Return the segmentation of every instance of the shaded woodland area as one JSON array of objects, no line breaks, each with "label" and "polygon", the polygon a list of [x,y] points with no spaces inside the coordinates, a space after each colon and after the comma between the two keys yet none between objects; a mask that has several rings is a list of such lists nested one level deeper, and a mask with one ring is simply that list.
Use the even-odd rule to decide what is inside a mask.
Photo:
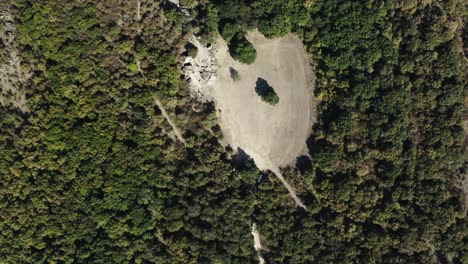
[{"label": "shaded woodland area", "polygon": [[[256,181],[258,175],[249,169],[234,172],[223,150],[209,131],[215,124],[209,105],[193,112],[191,100],[180,73],[181,54],[191,28],[184,26],[191,18],[155,1],[141,5],[141,21],[137,15],[135,2],[123,1],[119,6],[113,1],[90,1],[79,3],[75,1],[17,1],[18,32],[23,59],[36,71],[28,89],[29,114],[24,115],[11,108],[1,108],[0,173],[1,203],[0,263],[199,263],[225,260],[237,263],[247,263],[256,257],[251,241],[249,221],[254,204],[252,194],[242,187]],[[172,139],[172,129],[153,102],[154,95],[159,97],[174,121],[183,129],[187,147]],[[138,62],[145,74],[147,82],[140,76]]]},{"label": "shaded woodland area", "polygon": [[[11,10],[15,17],[23,66],[34,73],[26,87],[28,114],[12,106],[0,106],[0,263],[258,263],[249,226],[254,220],[261,235],[265,258],[271,263],[468,263],[466,206],[458,175],[464,174],[463,115],[467,81],[466,52],[468,39],[466,25],[467,4],[462,1],[409,1],[275,0],[179,1],[189,12],[188,16],[166,1],[47,1],[15,0]],[[230,38],[242,39],[247,30],[257,27],[267,37],[281,36],[292,31],[301,37],[310,55],[317,78],[318,120],[308,141],[311,159],[301,158],[301,169],[287,169],[284,174],[309,209],[296,208],[281,183],[269,173],[259,172],[251,161],[232,167],[228,153],[217,143],[220,136],[212,104],[201,105],[191,99],[180,70],[187,41],[193,31],[207,43],[213,42],[217,30],[229,42]],[[153,101],[158,97],[173,120],[182,131],[186,146],[175,140],[172,129]]]}]

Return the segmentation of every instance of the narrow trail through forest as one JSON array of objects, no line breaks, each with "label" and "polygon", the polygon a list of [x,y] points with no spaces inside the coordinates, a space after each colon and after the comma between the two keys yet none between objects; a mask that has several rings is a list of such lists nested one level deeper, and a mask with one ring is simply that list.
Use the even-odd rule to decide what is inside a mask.
[{"label": "narrow trail through forest", "polygon": [[[182,135],[181,131],[177,126],[171,119],[165,108],[159,99],[156,95],[153,95],[153,100],[160,110],[164,118],[170,125],[171,126],[176,137],[182,144],[186,145],[186,142]],[[136,63],[139,71],[145,81],[146,85],[150,86],[143,71],[141,67],[141,62],[137,59],[136,58]]]},{"label": "narrow trail through forest", "polygon": [[[224,144],[229,145],[234,149],[242,149],[254,160],[257,167],[262,171],[271,170],[286,188],[298,207],[307,208],[297,195],[295,190],[286,180],[282,174],[280,168],[294,165],[298,156],[308,154],[306,141],[310,134],[312,125],[315,121],[315,100],[313,94],[314,81],[307,54],[300,39],[291,33],[282,38],[268,39],[257,30],[248,32],[246,37],[256,49],[257,55],[255,62],[250,65],[243,64],[233,59],[229,52],[228,46],[224,39],[218,38],[213,48],[209,49],[200,45],[196,39],[192,40],[199,51],[191,69],[203,71],[213,68],[213,64],[217,66],[216,73],[208,75],[214,76],[214,80],[205,80],[199,76],[203,77],[205,72],[190,75],[196,94],[202,94],[202,98],[211,98],[215,101],[224,137]],[[275,90],[280,99],[279,103],[273,107],[264,103],[256,93],[254,88],[259,78],[266,80]],[[230,73],[231,68],[235,69],[240,76],[240,80],[233,80]]]},{"label": "narrow trail through forest", "polygon": [[258,255],[260,264],[264,264],[266,263],[263,257],[261,252],[263,249],[260,239],[260,235],[257,229],[256,228],[256,223],[253,223],[252,226],[252,230],[251,232],[254,238],[254,247]]},{"label": "narrow trail through forest", "polygon": [[[172,120],[167,112],[165,108],[159,99],[156,95],[153,95],[153,98],[154,102],[160,110],[162,115],[164,118],[170,125],[178,141],[179,141],[186,146],[186,142],[182,135],[181,131],[177,126]],[[136,0],[136,9],[137,21],[140,22],[140,21],[142,17],[141,11],[142,12],[140,0]],[[139,71],[147,86],[149,86],[149,84],[145,75],[141,67],[141,63],[139,59],[137,57],[136,59],[136,63]],[[138,34],[140,34],[142,29],[141,29],[140,24],[139,22],[138,25]]]},{"label": "narrow trail through forest", "polygon": [[283,176],[279,168],[273,168],[275,169],[270,169],[283,184],[288,191],[291,196],[294,200],[297,206],[301,207],[302,208],[305,210],[307,210],[306,206],[305,206],[297,195],[295,190],[294,189],[286,180]]},{"label": "narrow trail through forest", "polygon": [[[203,46],[196,37],[192,37],[190,41],[198,50],[197,57],[189,58],[190,66],[185,67],[185,74],[190,80],[191,95],[203,102],[215,101],[224,138],[220,143],[225,146],[229,145],[234,149],[241,149],[254,160],[257,167],[263,171],[271,171],[285,187],[297,206],[307,210],[305,205],[298,196],[295,190],[283,176],[280,167],[292,165],[298,155],[305,155],[307,147],[305,143],[310,133],[310,128],[315,119],[315,111],[311,102],[315,102],[312,93],[314,82],[306,54],[299,39],[293,35],[272,40],[267,39],[256,30],[247,36],[257,50],[257,59],[253,65],[245,65],[233,60],[229,53],[227,43],[220,37],[212,47]],[[255,93],[254,88],[259,76],[265,79],[274,86],[281,99],[279,104],[273,108],[263,103]],[[266,263],[262,253],[263,249],[260,240],[260,235],[254,222],[251,230],[254,240],[254,247],[257,252],[260,264]],[[232,80],[229,68],[234,68],[239,74],[241,79],[237,81]]]},{"label": "narrow trail through forest", "polygon": [[154,101],[155,103],[161,111],[162,115],[171,126],[173,130],[174,133],[179,141],[185,145],[186,145],[186,142],[182,135],[181,131],[179,129],[176,125],[171,119],[166,111],[164,107],[160,101],[155,95],[154,97]]}]

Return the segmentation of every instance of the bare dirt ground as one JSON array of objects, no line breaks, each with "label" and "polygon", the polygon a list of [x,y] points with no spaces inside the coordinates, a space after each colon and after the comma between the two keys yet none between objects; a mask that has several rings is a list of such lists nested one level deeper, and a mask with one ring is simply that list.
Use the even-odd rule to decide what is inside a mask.
[{"label": "bare dirt ground", "polygon": [[[312,76],[307,55],[299,38],[291,34],[285,37],[269,40],[256,30],[248,34],[247,38],[254,46],[257,52],[256,61],[251,65],[242,64],[234,60],[229,54],[226,43],[221,38],[218,40],[215,53],[219,67],[211,93],[220,111],[221,127],[226,141],[235,149],[240,148],[253,158],[259,169],[264,170],[272,170],[286,166],[293,165],[299,155],[307,153],[306,141],[311,132],[312,126],[315,120]],[[255,85],[258,78],[263,78],[273,87],[280,99],[276,106],[272,106],[262,101],[255,91]],[[235,81],[231,78],[229,70],[230,66],[239,72],[240,80]]]},{"label": "bare dirt ground", "polygon": [[180,7],[180,5],[179,0],[167,0],[172,3],[178,7]]}]

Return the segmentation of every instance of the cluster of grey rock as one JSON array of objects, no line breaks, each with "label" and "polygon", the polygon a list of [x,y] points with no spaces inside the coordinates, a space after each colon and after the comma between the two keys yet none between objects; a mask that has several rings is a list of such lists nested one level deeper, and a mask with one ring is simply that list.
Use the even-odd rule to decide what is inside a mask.
[{"label": "cluster of grey rock", "polygon": [[193,58],[188,55],[185,59],[183,72],[185,76],[187,81],[189,81],[190,89],[192,97],[199,99],[202,101],[209,101],[209,91],[208,91],[216,79],[217,77],[218,64],[215,55],[215,50],[212,45],[206,47],[200,43],[196,36],[192,36],[190,43],[194,45],[197,49],[197,56]]},{"label": "cluster of grey rock", "polygon": [[8,7],[0,4],[0,104],[5,105],[11,104],[24,112],[28,110],[26,106],[26,97],[23,84],[28,77],[26,75],[22,70],[16,44],[16,38],[17,32],[13,17],[12,17]]}]

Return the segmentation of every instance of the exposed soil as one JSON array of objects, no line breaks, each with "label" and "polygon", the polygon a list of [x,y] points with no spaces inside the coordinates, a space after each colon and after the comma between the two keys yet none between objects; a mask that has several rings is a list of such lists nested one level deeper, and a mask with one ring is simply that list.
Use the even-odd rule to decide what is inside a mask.
[{"label": "exposed soil", "polygon": [[[308,58],[301,41],[295,36],[291,34],[285,37],[269,40],[256,30],[248,34],[247,38],[254,46],[257,51],[257,60],[251,65],[246,65],[233,60],[229,54],[226,43],[220,38],[216,46],[215,53],[219,67],[217,73],[217,77],[210,92],[220,112],[221,126],[226,142],[231,145],[234,149],[241,148],[254,159],[257,166],[262,170],[270,170],[281,167],[293,165],[297,157],[307,153],[306,141],[311,132],[312,125],[315,120],[312,73],[308,62]],[[258,78],[264,79],[274,88],[280,99],[276,106],[265,104],[255,92],[255,88]],[[230,67],[236,70],[239,74],[240,79],[235,81],[231,78]]]},{"label": "exposed soil", "polygon": [[265,261],[262,255],[262,251],[263,249],[261,244],[260,235],[257,229],[256,230],[256,225],[257,224],[253,223],[251,232],[254,238],[254,247],[257,252],[259,259],[259,263],[261,264],[265,264]]}]

